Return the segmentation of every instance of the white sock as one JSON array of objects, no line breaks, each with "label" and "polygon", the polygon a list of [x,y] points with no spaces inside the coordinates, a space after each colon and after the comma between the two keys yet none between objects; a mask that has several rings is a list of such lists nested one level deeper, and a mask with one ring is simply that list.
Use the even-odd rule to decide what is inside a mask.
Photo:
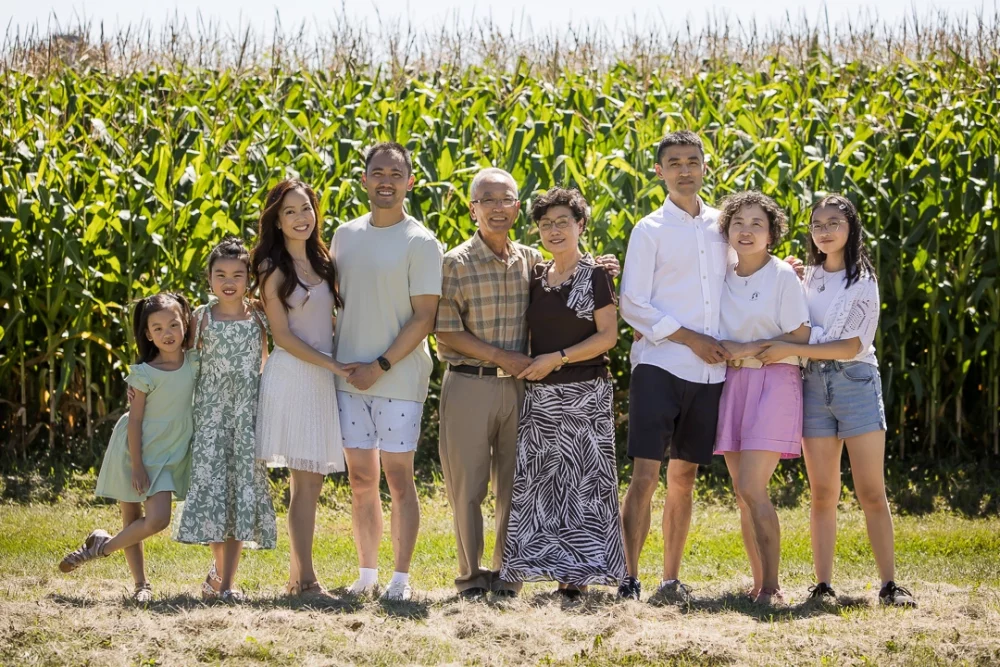
[{"label": "white sock", "polygon": [[669,584],[678,584],[681,582],[677,579],[672,579],[670,580],[661,580],[660,588]]},{"label": "white sock", "polygon": [[357,583],[360,588],[370,588],[376,586],[378,583],[378,572],[377,568],[359,568],[359,578]]},{"label": "white sock", "polygon": [[402,572],[394,571],[391,579],[389,583],[390,587],[398,583],[400,586],[404,586],[408,584],[409,574]]}]

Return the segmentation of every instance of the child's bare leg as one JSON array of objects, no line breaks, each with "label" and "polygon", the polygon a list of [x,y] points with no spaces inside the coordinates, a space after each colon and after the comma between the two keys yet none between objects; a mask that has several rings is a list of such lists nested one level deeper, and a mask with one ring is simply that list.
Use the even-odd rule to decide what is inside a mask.
[{"label": "child's bare leg", "polygon": [[219,574],[221,578],[220,590],[224,591],[232,589],[242,550],[242,542],[232,539],[230,539],[223,543],[219,543],[222,553],[222,557],[216,561]]},{"label": "child's bare leg", "polygon": [[118,550],[123,550],[134,545],[138,545],[145,539],[165,530],[169,526],[171,513],[171,491],[162,491],[148,498],[144,504],[145,515],[134,520],[105,544],[102,553],[106,555]]},{"label": "child's bare leg", "polygon": [[[144,567],[144,557],[142,543],[140,543],[124,548],[124,554],[130,571],[136,585],[142,584],[146,582]],[[132,503],[120,502],[120,506],[123,522],[123,529],[126,528],[134,522],[142,518],[142,507],[140,503]]]}]

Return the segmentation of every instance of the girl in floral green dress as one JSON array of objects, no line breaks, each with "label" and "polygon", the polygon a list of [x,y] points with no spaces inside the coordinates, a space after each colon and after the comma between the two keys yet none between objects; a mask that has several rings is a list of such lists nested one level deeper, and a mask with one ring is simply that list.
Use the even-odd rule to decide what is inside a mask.
[{"label": "girl in floral green dress", "polygon": [[238,239],[229,237],[213,248],[208,261],[209,282],[215,299],[196,310],[192,318],[194,334],[194,353],[200,355],[200,373],[194,395],[194,425],[190,485],[175,537],[180,542],[212,545],[215,561],[202,588],[204,598],[220,597],[226,601],[239,601],[243,597],[232,586],[244,542],[252,542],[261,548],[274,549],[276,541],[275,514],[270,496],[265,462],[255,459],[255,424],[260,373],[267,349],[267,337],[262,314],[246,298],[249,276],[249,252]]}]

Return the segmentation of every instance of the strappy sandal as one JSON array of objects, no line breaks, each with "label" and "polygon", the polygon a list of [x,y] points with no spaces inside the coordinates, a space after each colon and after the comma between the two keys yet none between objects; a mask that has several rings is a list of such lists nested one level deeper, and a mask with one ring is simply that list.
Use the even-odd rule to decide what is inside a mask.
[{"label": "strappy sandal", "polygon": [[140,604],[149,604],[152,600],[152,590],[149,582],[144,582],[140,584],[136,584],[131,598],[133,602]]},{"label": "strappy sandal", "polygon": [[762,606],[781,607],[786,606],[786,601],[780,588],[762,588],[755,599],[754,603]]},{"label": "strappy sandal", "polygon": [[222,580],[217,571],[216,563],[213,561],[205,580],[201,586],[201,596],[203,601],[212,601],[220,598],[220,592],[215,589],[212,584],[213,582],[221,586]]},{"label": "strappy sandal", "polygon": [[241,591],[234,589],[228,589],[219,594],[219,600],[224,603],[231,604],[239,604],[245,602],[245,596]]},{"label": "strappy sandal", "polygon": [[297,582],[294,583],[290,582],[286,586],[286,594],[294,597],[307,598],[328,597],[330,593],[317,581],[313,581],[303,586]]},{"label": "strappy sandal", "polygon": [[103,530],[99,529],[91,532],[81,546],[64,557],[59,565],[60,571],[67,573],[73,571],[85,562],[95,559],[105,557],[103,550],[106,544],[111,538],[109,534]]}]

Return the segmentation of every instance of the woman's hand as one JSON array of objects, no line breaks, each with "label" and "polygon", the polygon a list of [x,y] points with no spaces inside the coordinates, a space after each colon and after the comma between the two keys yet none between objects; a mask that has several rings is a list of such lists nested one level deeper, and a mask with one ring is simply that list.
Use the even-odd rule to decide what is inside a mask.
[{"label": "woman's hand", "polygon": [[334,374],[345,378],[349,377],[353,371],[363,364],[357,363],[341,364],[331,358],[328,367]]},{"label": "woman's hand", "polygon": [[795,354],[791,346],[786,343],[767,341],[763,341],[759,343],[762,349],[755,357],[765,365],[776,363],[786,358]]},{"label": "woman's hand", "polygon": [[558,353],[550,353],[537,356],[528,367],[518,375],[518,379],[524,379],[530,381],[538,381],[543,379],[556,369],[562,366],[562,356]]},{"label": "woman's hand", "polygon": [[144,495],[149,488],[150,483],[147,471],[145,469],[141,462],[140,463],[132,465],[132,473],[131,477],[132,487],[138,495]]}]

